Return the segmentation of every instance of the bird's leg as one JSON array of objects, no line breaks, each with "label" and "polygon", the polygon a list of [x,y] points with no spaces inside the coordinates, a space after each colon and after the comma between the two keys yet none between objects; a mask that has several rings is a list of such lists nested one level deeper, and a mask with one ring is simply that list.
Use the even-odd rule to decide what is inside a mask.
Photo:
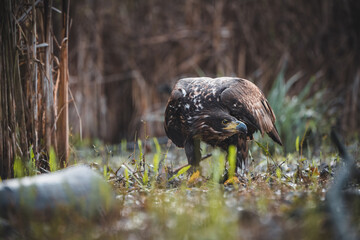
[{"label": "bird's leg", "polygon": [[200,162],[201,157],[200,146],[200,140],[198,139],[191,138],[187,138],[185,142],[185,147],[184,145],[186,155],[188,160],[188,163],[193,166],[196,167],[198,167]]},{"label": "bird's leg", "polygon": [[248,154],[248,146],[247,139],[240,136],[238,137],[237,150],[237,167],[238,167],[243,170],[245,170],[246,166],[246,161]]}]

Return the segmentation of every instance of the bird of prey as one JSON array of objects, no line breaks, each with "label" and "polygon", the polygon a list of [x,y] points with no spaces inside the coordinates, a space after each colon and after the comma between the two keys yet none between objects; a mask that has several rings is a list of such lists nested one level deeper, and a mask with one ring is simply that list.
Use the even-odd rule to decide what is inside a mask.
[{"label": "bird of prey", "polygon": [[248,141],[253,139],[254,132],[260,131],[262,135],[266,132],[277,144],[283,145],[275,125],[275,115],[267,100],[261,90],[253,83],[245,79],[229,77],[212,78],[204,77],[197,78],[183,78],[178,81],[172,91],[165,110],[165,130],[167,135],[177,147],[184,148],[189,164],[193,166],[198,166],[201,158],[200,147],[200,140],[210,145],[219,147],[226,151],[231,144],[237,147],[236,163],[238,168],[244,168],[248,152]]}]

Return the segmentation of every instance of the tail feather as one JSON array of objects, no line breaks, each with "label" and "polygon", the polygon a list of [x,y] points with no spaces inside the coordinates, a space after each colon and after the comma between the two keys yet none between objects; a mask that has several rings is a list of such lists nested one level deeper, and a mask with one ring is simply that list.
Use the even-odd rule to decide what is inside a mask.
[{"label": "tail feather", "polygon": [[267,133],[269,137],[275,141],[277,143],[282,146],[282,142],[279,135],[277,130],[275,125],[274,127],[271,131]]}]

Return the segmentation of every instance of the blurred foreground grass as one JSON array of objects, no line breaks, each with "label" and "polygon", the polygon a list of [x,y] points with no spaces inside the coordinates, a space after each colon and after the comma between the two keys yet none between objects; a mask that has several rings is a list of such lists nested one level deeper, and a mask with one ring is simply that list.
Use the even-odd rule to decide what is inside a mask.
[{"label": "blurred foreground grass", "polygon": [[[330,219],[326,195],[337,168],[341,165],[341,161],[334,148],[327,144],[321,146],[319,156],[303,154],[301,139],[295,144],[296,151],[285,156],[276,152],[271,152],[266,145],[253,142],[251,150],[252,160],[249,164],[248,170],[238,175],[238,181],[229,181],[221,180],[225,174],[226,169],[231,169],[224,152],[202,145],[202,155],[212,153],[211,157],[201,162],[201,172],[180,171],[173,173],[176,168],[186,165],[186,158],[183,150],[167,145],[160,145],[156,139],[136,142],[134,150],[126,151],[125,142],[116,148],[100,144],[94,145],[92,149],[86,148],[76,150],[73,164],[82,163],[90,165],[110,183],[116,194],[116,206],[110,214],[89,219],[65,211],[65,217],[40,220],[33,216],[24,216],[17,226],[17,235],[11,235],[11,239],[324,239],[335,239],[332,223]],[[347,199],[347,206],[351,211],[351,219],[357,231],[360,232],[360,197]],[[359,165],[359,143],[357,142],[348,148]],[[355,183],[346,188],[360,192],[359,186]]]},{"label": "blurred foreground grass", "polygon": [[[109,180],[117,194],[118,209],[112,222],[100,233],[96,228],[98,239],[262,239],[335,239],[326,201],[326,194],[332,182],[334,174],[340,163],[340,159],[335,149],[328,145],[321,146],[320,155],[307,157],[302,154],[301,137],[296,147],[297,151],[284,156],[275,152],[271,153],[262,143],[252,144],[252,154],[254,158],[247,171],[241,174],[238,181],[228,184],[218,183],[224,174],[225,168],[229,169],[225,153],[203,146],[203,154],[211,152],[212,156],[201,163],[202,173],[172,174],[174,169],[187,163],[182,149],[158,145],[156,140],[148,139],[146,150],[144,142],[138,142],[138,147],[131,152],[125,152],[98,145],[91,151],[79,153],[77,161],[88,162]],[[352,211],[352,219],[357,231],[360,231],[360,203],[358,198],[357,201],[349,201],[348,206]],[[349,148],[356,159],[359,159],[358,143]],[[354,187],[359,191],[359,185]]]}]

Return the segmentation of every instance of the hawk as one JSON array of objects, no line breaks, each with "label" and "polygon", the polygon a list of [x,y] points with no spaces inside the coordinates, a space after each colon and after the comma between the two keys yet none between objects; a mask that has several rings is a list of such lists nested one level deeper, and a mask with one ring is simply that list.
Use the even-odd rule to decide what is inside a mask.
[{"label": "hawk", "polygon": [[263,93],[256,85],[245,79],[229,77],[212,78],[204,77],[198,78],[184,78],[179,80],[174,87],[172,91],[165,110],[165,130],[167,135],[177,147],[184,148],[189,164],[193,166],[198,166],[201,158],[200,147],[200,140],[212,146],[216,146],[226,151],[231,144],[237,147],[237,152],[236,161],[237,167],[244,168],[248,152],[248,141],[253,139],[253,135],[256,131],[260,131],[262,135],[266,132],[272,140],[281,145],[282,143],[275,125],[276,118],[274,113]]}]

